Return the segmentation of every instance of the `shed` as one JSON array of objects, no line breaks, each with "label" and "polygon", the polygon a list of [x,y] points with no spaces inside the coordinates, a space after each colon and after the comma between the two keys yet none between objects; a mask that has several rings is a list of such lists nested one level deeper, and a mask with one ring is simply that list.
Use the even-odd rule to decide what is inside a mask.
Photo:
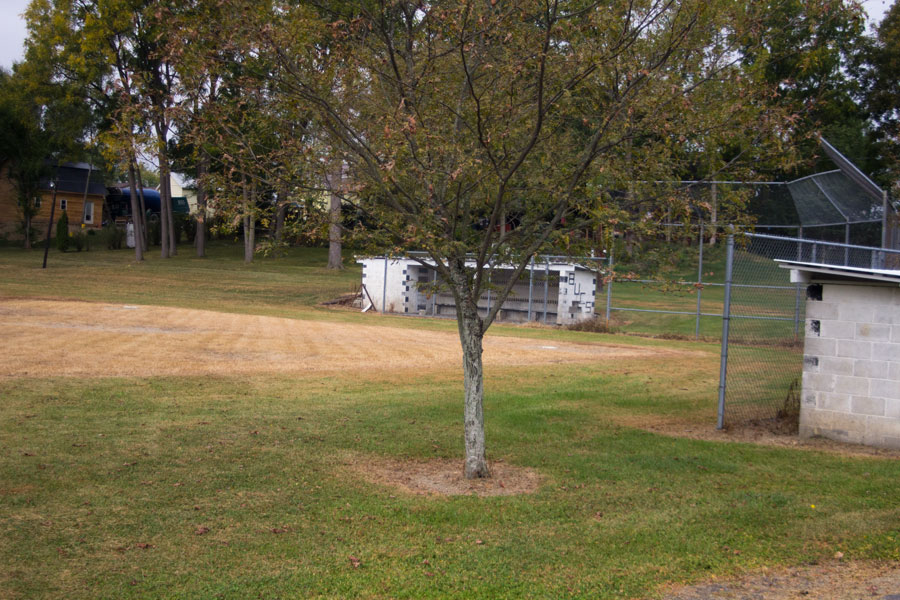
[{"label": "shed", "polygon": [[[528,265],[498,314],[497,321],[516,322],[536,321],[554,324],[569,324],[593,318],[598,274],[594,270],[576,263],[545,260]],[[356,260],[362,265],[362,282],[368,295],[364,302],[364,307],[386,312],[427,316],[456,317],[455,303],[449,291],[441,285],[433,261],[404,258],[369,257]],[[490,283],[495,288],[507,283],[514,270],[511,265],[495,265],[490,268]],[[478,302],[479,313],[483,316],[492,308],[496,295],[490,289],[484,292]]]},{"label": "shed", "polygon": [[900,448],[900,270],[869,269],[778,260],[780,267],[790,269],[792,282],[807,284],[806,319],[800,417],[800,436],[807,437],[818,435],[843,441],[881,447]]}]

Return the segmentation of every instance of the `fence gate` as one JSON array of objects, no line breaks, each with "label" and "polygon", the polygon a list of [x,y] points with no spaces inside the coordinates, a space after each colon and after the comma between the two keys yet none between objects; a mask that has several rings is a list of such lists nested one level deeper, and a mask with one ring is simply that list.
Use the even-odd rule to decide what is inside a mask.
[{"label": "fence gate", "polygon": [[795,239],[748,234],[741,236],[729,236],[723,321],[722,359],[719,395],[719,426],[775,419],[782,414],[798,410],[804,332],[805,286],[790,283],[790,271],[778,267],[774,259],[798,260],[799,241]]}]

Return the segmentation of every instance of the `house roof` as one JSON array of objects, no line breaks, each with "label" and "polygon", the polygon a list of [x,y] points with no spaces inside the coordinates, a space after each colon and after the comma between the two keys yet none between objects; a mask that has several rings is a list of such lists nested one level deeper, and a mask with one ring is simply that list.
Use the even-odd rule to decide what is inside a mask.
[{"label": "house roof", "polygon": [[855,267],[782,260],[775,260],[779,267],[791,270],[791,282],[808,282],[815,275],[817,279],[831,279],[855,281],[878,281],[895,283],[900,285],[900,270],[870,269]]},{"label": "house roof", "polygon": [[61,163],[56,166],[51,166],[53,175],[41,179],[40,186],[41,191],[49,191],[53,189],[50,183],[55,180],[58,192],[84,194],[87,188],[87,195],[98,196],[106,196],[107,190],[102,180],[102,173],[87,163]]}]

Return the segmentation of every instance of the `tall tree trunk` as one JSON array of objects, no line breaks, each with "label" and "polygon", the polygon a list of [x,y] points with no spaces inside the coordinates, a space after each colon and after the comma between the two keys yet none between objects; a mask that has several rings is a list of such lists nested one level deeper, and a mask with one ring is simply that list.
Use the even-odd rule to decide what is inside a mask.
[{"label": "tall tree trunk", "polygon": [[149,233],[147,225],[147,214],[146,203],[144,195],[144,185],[140,169],[135,159],[135,171],[137,179],[138,192],[139,196],[140,216],[142,227],[142,239],[144,252],[149,251],[149,246],[150,242],[149,237]]},{"label": "tall tree trunk", "polygon": [[244,230],[244,259],[245,263],[251,263],[253,259],[255,242],[255,222],[253,214],[253,210],[255,207],[255,183],[253,186],[252,193],[248,194],[248,188],[245,177],[242,174],[242,190],[244,205],[244,216],[243,220]]},{"label": "tall tree trunk", "polygon": [[135,246],[140,245],[142,251],[141,256],[148,251],[148,236],[146,224],[146,214],[144,209],[143,188],[139,167],[135,155],[132,155],[129,166],[129,184],[134,200],[132,204],[132,220],[134,229],[135,241]]},{"label": "tall tree trunk", "polygon": [[24,233],[25,237],[24,242],[24,249],[28,250],[32,249],[31,231],[32,217],[30,213],[30,208],[26,206],[25,208],[24,221]]},{"label": "tall tree trunk", "polygon": [[329,248],[327,269],[342,269],[341,215],[341,201],[340,190],[343,178],[343,163],[339,162],[336,174],[329,177],[330,201],[330,205],[329,218],[330,222],[329,229]]},{"label": "tall tree trunk", "polygon": [[278,244],[282,244],[283,238],[284,227],[286,216],[287,204],[280,203],[276,206],[275,223],[275,229],[274,234],[275,240]]},{"label": "tall tree trunk", "polygon": [[709,244],[711,246],[715,246],[717,239],[717,228],[718,226],[717,219],[718,199],[716,183],[711,183],[711,230]]},{"label": "tall tree trunk", "polygon": [[164,170],[167,163],[167,159],[163,141],[161,144],[158,156],[159,167],[161,183],[160,188],[160,211],[159,218],[161,231],[160,248],[160,254],[161,258],[170,258],[169,231],[168,206],[165,197],[165,187],[162,183]]},{"label": "tall tree trunk", "polygon": [[129,163],[129,175],[130,195],[132,218],[133,233],[135,254],[135,260],[139,262],[143,261],[143,238],[141,230],[141,220],[139,210],[139,205],[138,196],[135,188],[136,184],[134,160]]},{"label": "tall tree trunk", "polygon": [[208,171],[209,161],[209,157],[203,152],[198,168],[197,185],[197,224],[195,238],[196,253],[198,257],[205,257],[206,225],[206,210],[207,204],[205,178]]},{"label": "tall tree trunk", "polygon": [[288,206],[288,197],[289,193],[287,184],[282,184],[278,193],[278,198],[275,210],[274,238],[277,244],[282,244],[286,213]]}]

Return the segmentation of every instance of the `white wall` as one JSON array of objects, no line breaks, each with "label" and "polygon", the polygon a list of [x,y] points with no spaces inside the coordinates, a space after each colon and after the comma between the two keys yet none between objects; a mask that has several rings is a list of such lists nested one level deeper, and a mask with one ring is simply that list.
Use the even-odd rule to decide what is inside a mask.
[{"label": "white wall", "polygon": [[374,304],[375,310],[381,312],[383,300],[386,307],[386,312],[392,312],[403,313],[406,294],[406,289],[408,285],[407,266],[413,262],[407,259],[387,259],[387,286],[385,291],[384,285],[385,279],[385,258],[367,258],[358,260],[362,265],[362,283],[366,288]]},{"label": "white wall", "polygon": [[884,447],[900,448],[900,290],[896,286],[849,282],[821,284],[821,300],[808,299],[800,419],[800,435],[804,437],[818,435],[849,442]]}]

